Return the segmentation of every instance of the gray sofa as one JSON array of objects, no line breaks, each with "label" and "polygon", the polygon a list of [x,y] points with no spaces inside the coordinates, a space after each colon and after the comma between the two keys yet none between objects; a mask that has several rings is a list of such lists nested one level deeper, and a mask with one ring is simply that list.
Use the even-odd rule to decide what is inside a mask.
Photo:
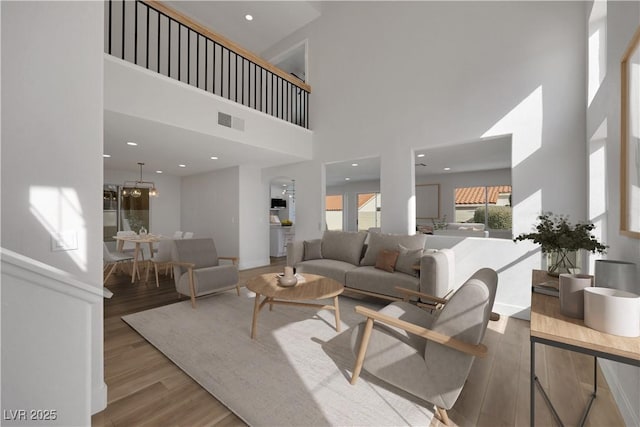
[{"label": "gray sofa", "polygon": [[[454,270],[454,253],[451,249],[431,250],[425,249],[426,235],[400,235],[377,233],[357,232],[326,231],[321,239],[291,242],[287,248],[287,265],[295,267],[298,272],[316,274],[331,278],[343,284],[347,290],[394,300],[406,296],[395,290],[396,286],[442,298],[453,288]],[[392,269],[381,269],[381,251],[385,251],[384,256],[394,256],[388,252],[398,252],[397,258]],[[368,245],[364,243],[368,234]],[[419,265],[419,271],[413,267]]]}]

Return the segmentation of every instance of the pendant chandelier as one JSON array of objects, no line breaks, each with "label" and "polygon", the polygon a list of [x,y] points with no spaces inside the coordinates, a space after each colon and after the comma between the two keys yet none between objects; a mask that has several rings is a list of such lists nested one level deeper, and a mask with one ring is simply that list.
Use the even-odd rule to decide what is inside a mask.
[{"label": "pendant chandelier", "polygon": [[138,162],[140,169],[140,179],[136,181],[125,181],[122,192],[122,196],[126,197],[130,196],[136,198],[140,197],[142,194],[142,189],[148,189],[149,196],[154,197],[158,196],[160,194],[156,188],[154,183],[150,181],[144,181],[142,175],[142,168],[145,163]]}]

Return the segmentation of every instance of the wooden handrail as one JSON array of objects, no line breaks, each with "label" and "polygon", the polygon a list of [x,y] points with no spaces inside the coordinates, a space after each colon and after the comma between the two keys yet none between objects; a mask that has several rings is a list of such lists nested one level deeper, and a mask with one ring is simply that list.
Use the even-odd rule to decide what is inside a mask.
[{"label": "wooden handrail", "polygon": [[311,86],[301,81],[295,77],[278,68],[255,54],[221,35],[211,30],[189,17],[167,6],[161,2],[156,0],[146,0],[141,2],[154,9],[164,14],[210,39],[230,50],[251,61],[266,70],[282,78],[296,86],[311,94]]}]

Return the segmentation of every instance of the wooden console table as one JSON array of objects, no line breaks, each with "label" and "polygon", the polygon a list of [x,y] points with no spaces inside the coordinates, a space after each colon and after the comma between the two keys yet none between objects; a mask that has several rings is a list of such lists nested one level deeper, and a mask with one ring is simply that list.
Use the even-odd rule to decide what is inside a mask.
[{"label": "wooden console table", "polygon": [[[597,378],[596,373],[598,357],[640,367],[640,338],[629,338],[603,333],[585,326],[583,320],[564,316],[560,313],[559,298],[532,292],[531,310],[530,343],[531,368],[530,389],[530,425],[535,426],[534,416],[535,412],[535,389],[538,388],[559,425],[564,425],[535,374],[535,344],[539,343],[589,355],[594,356],[594,374],[593,391],[580,421],[580,426],[584,425],[596,395],[597,387]],[[538,277],[534,271],[534,279]]]}]

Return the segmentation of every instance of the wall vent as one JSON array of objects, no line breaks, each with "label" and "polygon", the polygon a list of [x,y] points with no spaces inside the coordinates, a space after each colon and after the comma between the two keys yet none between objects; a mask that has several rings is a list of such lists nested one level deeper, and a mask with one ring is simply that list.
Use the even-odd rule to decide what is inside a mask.
[{"label": "wall vent", "polygon": [[218,112],[218,124],[227,127],[231,128],[232,126],[232,117],[231,115],[220,112]]},{"label": "wall vent", "polygon": [[222,112],[218,112],[218,124],[225,127],[232,128],[237,130],[244,131],[245,127],[245,123],[244,119],[238,118]]}]

